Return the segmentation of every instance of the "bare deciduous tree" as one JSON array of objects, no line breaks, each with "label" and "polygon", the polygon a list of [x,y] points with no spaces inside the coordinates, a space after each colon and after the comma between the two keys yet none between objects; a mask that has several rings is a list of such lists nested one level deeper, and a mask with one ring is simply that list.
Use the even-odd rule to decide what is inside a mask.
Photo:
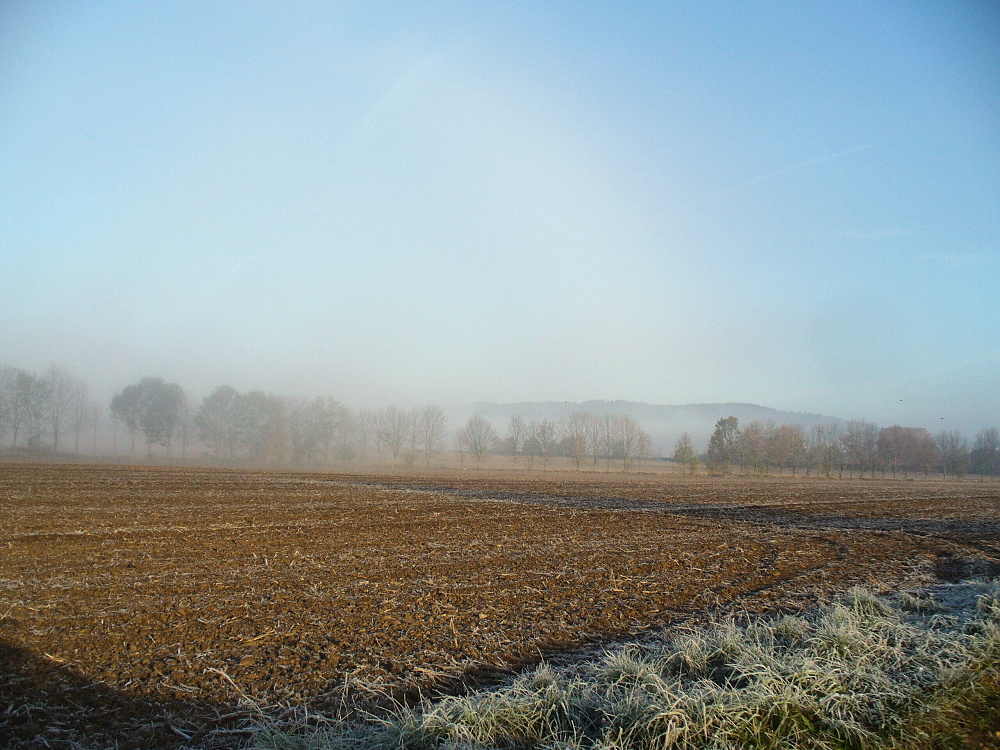
[{"label": "bare deciduous tree", "polygon": [[630,416],[622,414],[614,419],[614,430],[623,463],[623,472],[628,472],[640,455],[640,446],[648,437],[644,438],[644,432],[638,422]]},{"label": "bare deciduous tree", "polygon": [[295,436],[300,445],[300,452],[305,449],[321,460],[323,465],[329,465],[332,452],[341,458],[345,458],[349,416],[349,410],[336,399],[331,396],[319,396],[310,401],[303,415],[299,417],[300,433]]},{"label": "bare deciduous tree", "polygon": [[194,422],[194,415],[189,401],[185,395],[181,408],[180,415],[177,426],[177,437],[181,445],[181,456],[182,460],[186,459],[187,450],[189,445],[194,438],[196,433],[196,428]]},{"label": "bare deciduous tree", "polygon": [[612,461],[615,455],[617,444],[617,427],[615,418],[609,414],[606,414],[599,419],[599,443],[601,455],[605,458],[607,472],[611,472],[611,467]]},{"label": "bare deciduous tree", "polygon": [[67,431],[73,405],[79,390],[86,387],[80,380],[61,365],[51,364],[42,378],[45,394],[44,408],[52,443],[52,452],[58,452],[61,438]]},{"label": "bare deciduous tree", "polygon": [[769,459],[778,470],[780,476],[784,468],[790,469],[792,476],[795,476],[797,468],[805,461],[805,454],[806,450],[804,433],[801,426],[796,424],[782,424],[776,428],[770,436],[769,449]]},{"label": "bare deciduous tree", "polygon": [[454,433],[455,443],[459,455],[460,463],[460,468],[464,469],[467,450],[467,425],[463,425],[460,427],[456,428]]},{"label": "bare deciduous tree", "polygon": [[602,452],[602,440],[604,432],[602,425],[603,420],[599,419],[591,414],[587,424],[587,442],[588,450],[592,458],[592,463],[593,471],[597,471],[598,462]]},{"label": "bare deciduous tree", "polygon": [[524,450],[527,432],[528,428],[523,419],[520,415],[513,415],[509,421],[507,433],[507,448],[512,458],[513,466],[516,467],[519,454]]},{"label": "bare deciduous tree", "polygon": [[907,429],[898,425],[894,425],[889,427],[883,428],[879,431],[877,446],[881,459],[887,467],[891,469],[894,480],[900,468],[905,468],[905,463],[907,439]]},{"label": "bare deciduous tree", "polygon": [[[202,444],[212,452],[216,458],[221,458],[225,450],[231,460],[234,456],[237,440],[237,433],[234,416],[235,404],[239,395],[232,386],[224,385],[214,389],[210,395],[204,398],[194,419]],[[112,400],[112,415],[126,426],[133,440],[134,452],[134,433],[137,428],[138,416],[134,416],[136,427],[131,427],[133,395],[129,392],[136,386],[129,386]]]},{"label": "bare deciduous tree", "polygon": [[7,395],[5,407],[5,415],[6,429],[11,433],[11,448],[15,450],[18,446],[18,436],[23,433],[27,436],[25,441],[28,447],[38,447],[41,437],[45,398],[44,383],[32,372],[19,368],[7,369],[5,377],[5,391]]},{"label": "bare deciduous tree", "polygon": [[404,461],[407,467],[413,467],[421,447],[421,432],[419,427],[420,415],[420,409],[414,408],[409,412],[410,428],[406,447],[403,453]]},{"label": "bare deciduous tree", "polygon": [[48,405],[49,399],[47,382],[42,378],[35,378],[30,396],[27,426],[28,447],[37,450],[43,449],[45,436],[49,422],[49,416]]},{"label": "bare deciduous tree", "polygon": [[257,465],[266,466],[278,463],[286,456],[289,442],[287,409],[283,399],[257,390],[242,394],[238,394],[233,403],[233,416],[235,427],[236,445],[243,456]]},{"label": "bare deciduous tree", "polygon": [[412,416],[410,412],[401,409],[394,403],[378,412],[376,424],[376,440],[388,450],[394,462],[398,461],[410,437],[413,426]]},{"label": "bare deciduous tree", "polygon": [[905,478],[911,471],[923,471],[927,474],[937,459],[937,449],[931,436],[924,428],[911,428],[894,425],[879,431],[877,442],[877,450],[881,461],[892,470],[893,478],[901,470]]},{"label": "bare deciduous tree", "polygon": [[138,383],[130,385],[113,397],[111,407],[113,417],[125,425],[129,431],[131,442],[131,450],[134,455],[135,439],[140,430],[143,434],[147,447],[147,456],[151,458],[153,445],[161,445],[169,450],[181,415],[181,411],[185,398],[183,390],[177,383],[167,383],[161,377],[145,377]]},{"label": "bare deciduous tree", "polygon": [[641,473],[643,463],[650,458],[652,450],[652,437],[644,430],[640,429],[636,445],[636,460],[638,464],[638,469]]},{"label": "bare deciduous tree", "polygon": [[873,423],[862,420],[852,420],[848,424],[844,433],[841,437],[841,443],[844,453],[848,459],[850,476],[853,477],[854,466],[858,467],[862,479],[866,469],[870,468],[874,477],[875,464],[877,456],[878,434],[878,429]]},{"label": "bare deciduous tree", "polygon": [[543,470],[547,469],[547,465],[548,461],[555,451],[557,440],[555,423],[549,420],[543,420],[536,424],[536,428],[533,436],[542,460]]},{"label": "bare deciduous tree", "polygon": [[973,471],[977,473],[982,482],[988,474],[995,479],[1000,468],[1000,430],[994,426],[979,431],[976,436],[970,456],[970,463]]},{"label": "bare deciduous tree", "polygon": [[6,434],[11,429],[12,413],[13,384],[16,376],[16,372],[13,368],[5,366],[0,366],[0,447],[2,447]]},{"label": "bare deciduous tree", "polygon": [[829,478],[835,469],[842,465],[842,454],[840,436],[842,432],[838,423],[832,422],[831,423],[814,425],[810,430],[808,450],[809,456],[809,466],[815,468],[817,475],[821,474]]},{"label": "bare deciduous tree", "polygon": [[714,474],[728,474],[732,463],[736,460],[740,433],[737,417],[732,416],[718,420],[709,441],[707,457],[709,471]]},{"label": "bare deciduous tree", "polygon": [[673,460],[681,464],[684,469],[690,474],[694,474],[697,468],[697,464],[698,458],[688,433],[684,432],[678,439],[675,444]]},{"label": "bare deciduous tree", "polygon": [[441,407],[434,405],[425,407],[419,414],[419,433],[424,455],[424,461],[425,467],[429,467],[433,456],[443,449],[447,427],[445,415]]},{"label": "bare deciduous tree", "polygon": [[369,451],[373,441],[376,445],[376,450],[379,450],[379,444],[375,438],[377,421],[377,415],[369,409],[358,410],[356,417],[353,421],[354,436],[359,460],[363,465],[369,461]]},{"label": "bare deciduous tree", "polygon": [[767,454],[767,436],[765,424],[757,420],[753,420],[743,428],[737,441],[737,453],[741,467],[741,473],[747,475],[751,473],[755,476],[764,470]]},{"label": "bare deciduous tree", "polygon": [[590,414],[583,412],[573,412],[562,420],[561,431],[568,444],[575,467],[579,470],[583,461],[587,454],[589,426],[593,418]]},{"label": "bare deciduous tree", "polygon": [[92,455],[97,457],[98,449],[98,433],[101,420],[101,408],[95,403],[91,401],[90,408],[90,413],[88,422],[92,430]]},{"label": "bare deciduous tree", "polygon": [[935,441],[937,447],[942,473],[945,479],[950,475],[958,479],[962,479],[967,471],[968,463],[968,446],[966,441],[959,430],[942,430],[938,435]]},{"label": "bare deciduous tree", "polygon": [[86,384],[80,381],[74,394],[70,410],[70,427],[74,436],[74,453],[79,454],[81,437],[84,432],[90,425],[93,413],[93,403],[89,395],[89,390]]},{"label": "bare deciduous tree", "polygon": [[910,446],[910,463],[917,472],[922,471],[928,478],[938,457],[938,449],[933,438],[925,428],[915,428],[912,437],[912,442]]},{"label": "bare deciduous tree", "polygon": [[498,439],[497,433],[491,423],[478,414],[472,416],[458,432],[458,444],[460,452],[464,455],[466,450],[476,458],[477,468],[481,467],[482,458],[493,449]]}]

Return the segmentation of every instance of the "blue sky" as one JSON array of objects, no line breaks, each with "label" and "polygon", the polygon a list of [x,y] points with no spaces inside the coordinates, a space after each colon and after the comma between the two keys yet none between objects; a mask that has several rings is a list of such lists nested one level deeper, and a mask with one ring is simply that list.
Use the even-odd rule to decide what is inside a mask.
[{"label": "blue sky", "polygon": [[0,12],[0,362],[38,369],[57,361],[109,392],[150,373],[178,381],[197,398],[219,383],[305,395],[330,393],[351,404],[612,399],[673,403],[749,401],[785,409],[970,430],[1000,422],[1000,7],[990,2],[695,3],[98,3],[5,3]]}]

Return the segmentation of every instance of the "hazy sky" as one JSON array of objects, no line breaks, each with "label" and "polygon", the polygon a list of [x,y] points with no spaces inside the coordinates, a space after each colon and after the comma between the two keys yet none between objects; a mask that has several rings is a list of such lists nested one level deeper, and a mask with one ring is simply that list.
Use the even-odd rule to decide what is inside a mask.
[{"label": "hazy sky", "polygon": [[59,361],[98,388],[115,389],[151,373],[179,382],[196,398],[223,383],[293,395],[332,394],[353,405],[469,401],[625,399],[665,403],[741,401],[879,422],[974,428],[1000,423],[1000,8],[995,2],[921,2],[461,3],[23,2],[0,3],[0,362],[35,369]]}]

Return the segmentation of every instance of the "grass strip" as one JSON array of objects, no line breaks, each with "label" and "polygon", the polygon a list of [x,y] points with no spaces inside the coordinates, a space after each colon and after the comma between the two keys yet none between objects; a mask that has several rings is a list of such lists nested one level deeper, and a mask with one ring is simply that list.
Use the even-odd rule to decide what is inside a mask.
[{"label": "grass strip", "polygon": [[426,703],[365,723],[333,722],[323,727],[284,728],[260,727],[251,744],[258,750],[457,750],[543,748],[554,750],[780,748],[826,749],[989,747],[1000,673],[1000,584],[980,581],[940,587],[927,593],[887,598],[857,587],[808,616],[716,620],[706,627],[683,630],[669,641],[630,644],[608,652],[595,661],[558,669],[544,664],[498,688]]}]

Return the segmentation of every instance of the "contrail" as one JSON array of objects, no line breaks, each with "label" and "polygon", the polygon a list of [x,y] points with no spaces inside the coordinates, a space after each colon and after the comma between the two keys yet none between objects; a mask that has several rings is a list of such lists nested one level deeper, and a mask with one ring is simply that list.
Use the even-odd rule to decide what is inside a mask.
[{"label": "contrail", "polygon": [[852,154],[872,149],[874,145],[868,145],[849,149],[796,163],[766,174],[712,193],[704,197],[701,201],[705,201],[743,189],[804,169],[810,168],[824,162],[840,158]]},{"label": "contrail", "polygon": [[442,60],[444,55],[443,50],[437,49],[424,55],[415,63],[410,65],[390,81],[376,98],[357,118],[354,126],[345,140],[345,144],[353,144],[359,142],[363,136],[370,132],[380,113],[384,112],[395,97],[415,82],[436,64]]}]

